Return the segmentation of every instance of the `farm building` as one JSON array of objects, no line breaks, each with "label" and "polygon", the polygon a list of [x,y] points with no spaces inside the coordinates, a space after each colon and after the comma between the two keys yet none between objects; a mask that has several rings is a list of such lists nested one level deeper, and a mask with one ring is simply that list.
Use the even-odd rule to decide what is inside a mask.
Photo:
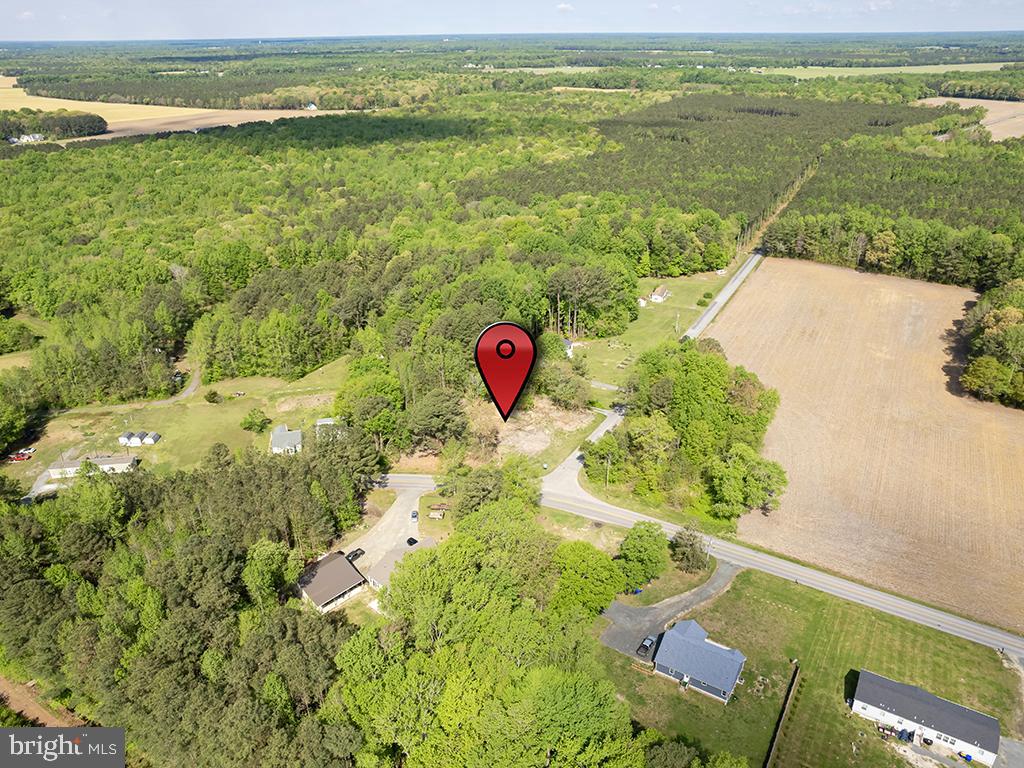
[{"label": "farm building", "polygon": [[674,625],[661,636],[654,659],[655,671],[679,681],[683,685],[727,703],[741,675],[746,659],[742,653],[709,640],[706,632],[696,621],[686,620]]},{"label": "farm building", "polygon": [[127,447],[140,447],[143,445],[153,445],[161,439],[160,433],[140,431],[141,432],[126,432],[121,434],[118,438],[119,445]]},{"label": "farm building", "polygon": [[905,730],[910,740],[919,744],[925,739],[931,740],[933,746],[953,755],[962,752],[976,762],[989,766],[994,764],[999,750],[1000,736],[998,720],[994,718],[933,695],[915,686],[898,682],[866,670],[860,670],[852,711],[862,717],[888,727],[898,733]]},{"label": "farm building", "polygon": [[110,474],[122,473],[134,469],[138,462],[138,458],[133,456],[129,457],[120,456],[116,457],[110,456],[101,456],[78,460],[60,461],[52,463],[46,471],[51,479],[63,479],[73,477],[81,470],[83,462],[88,462],[96,466],[100,471]]},{"label": "farm building", "polygon": [[649,301],[656,303],[661,303],[665,301],[671,293],[665,285],[660,285],[650,294]]},{"label": "farm building", "polygon": [[289,430],[288,425],[279,425],[271,431],[270,448],[272,454],[296,454],[302,451],[302,430]]},{"label": "farm building", "polygon": [[313,603],[321,613],[326,613],[363,590],[366,580],[351,562],[339,551],[327,555],[308,567],[300,577],[299,584],[303,597]]},{"label": "farm building", "polygon": [[379,590],[388,585],[392,573],[400,560],[408,553],[422,548],[434,546],[435,542],[428,537],[411,546],[402,546],[394,547],[385,554],[382,559],[367,571],[367,579],[372,587]]}]

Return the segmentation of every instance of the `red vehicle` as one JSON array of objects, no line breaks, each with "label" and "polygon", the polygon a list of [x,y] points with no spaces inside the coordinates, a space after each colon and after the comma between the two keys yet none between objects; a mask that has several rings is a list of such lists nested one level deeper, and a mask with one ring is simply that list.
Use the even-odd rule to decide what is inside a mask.
[{"label": "red vehicle", "polygon": [[8,459],[15,462],[24,461],[31,459],[31,454],[20,452],[8,455]]}]

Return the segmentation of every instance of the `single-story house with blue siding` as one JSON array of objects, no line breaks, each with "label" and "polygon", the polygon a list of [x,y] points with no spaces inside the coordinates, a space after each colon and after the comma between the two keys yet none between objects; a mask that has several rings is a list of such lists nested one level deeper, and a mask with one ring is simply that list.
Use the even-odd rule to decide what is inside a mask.
[{"label": "single-story house with blue siding", "polygon": [[746,659],[740,651],[723,646],[708,639],[707,633],[696,621],[686,620],[674,625],[662,635],[655,654],[654,663],[657,672],[677,680],[683,685],[727,703],[741,675]]}]

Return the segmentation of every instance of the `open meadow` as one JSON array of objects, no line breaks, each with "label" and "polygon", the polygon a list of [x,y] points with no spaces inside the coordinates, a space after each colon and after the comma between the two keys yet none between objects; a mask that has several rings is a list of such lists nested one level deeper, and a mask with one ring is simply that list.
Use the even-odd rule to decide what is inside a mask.
[{"label": "open meadow", "polygon": [[1024,628],[1024,517],[1019,503],[1024,491],[1024,412],[964,397],[957,388],[958,365],[950,349],[953,327],[976,295],[970,290],[798,261],[766,259],[706,334],[721,341],[731,362],[748,367],[781,394],[781,404],[765,440],[765,454],[785,466],[790,481],[779,510],[768,516],[749,513],[739,523],[741,538],[905,595],[1018,631]]},{"label": "open meadow", "polygon": [[[906,764],[879,737],[870,723],[851,714],[845,702],[855,687],[856,672],[863,668],[898,679],[999,718],[1003,736],[1019,737],[1021,729],[1020,678],[990,649],[850,603],[760,572],[745,571],[737,575],[728,591],[685,617],[697,619],[715,641],[739,649],[747,658],[742,682],[728,706],[691,691],[681,692],[678,685],[663,677],[646,675],[632,668],[630,658],[601,645],[599,658],[638,722],[674,738],[697,740],[707,749],[727,749],[746,756],[751,766],[763,765],[792,671],[791,658],[800,661],[801,682],[783,727],[773,765],[786,768],[897,768]],[[602,630],[606,620],[597,620]]]}]

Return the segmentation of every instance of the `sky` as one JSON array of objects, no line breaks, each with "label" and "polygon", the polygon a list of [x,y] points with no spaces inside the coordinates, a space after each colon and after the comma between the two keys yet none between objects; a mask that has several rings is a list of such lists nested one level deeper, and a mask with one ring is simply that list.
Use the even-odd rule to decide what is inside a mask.
[{"label": "sky", "polygon": [[282,37],[426,34],[604,32],[861,32],[1024,30],[1024,0],[341,0],[168,0],[158,3],[127,0],[0,0],[0,40],[93,40]]}]

